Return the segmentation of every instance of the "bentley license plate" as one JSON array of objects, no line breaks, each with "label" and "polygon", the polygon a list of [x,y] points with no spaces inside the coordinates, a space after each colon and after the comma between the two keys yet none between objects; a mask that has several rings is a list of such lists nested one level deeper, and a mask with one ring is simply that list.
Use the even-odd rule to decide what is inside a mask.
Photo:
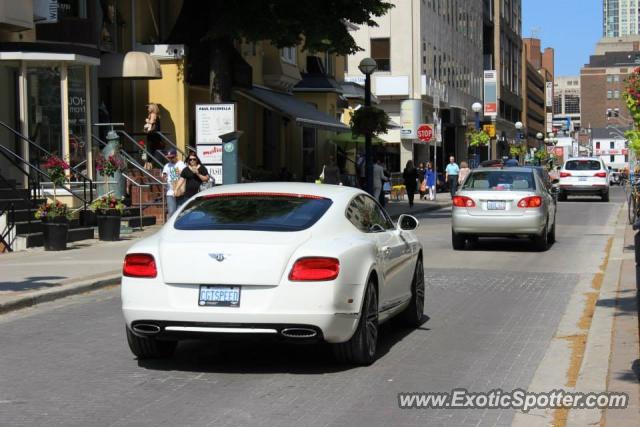
[{"label": "bentley license plate", "polygon": [[506,208],[506,202],[504,201],[488,201],[487,204],[487,209],[490,210],[505,210]]},{"label": "bentley license plate", "polygon": [[201,306],[234,307],[239,307],[240,303],[240,296],[241,290],[239,286],[220,286],[200,285],[199,292],[199,300],[198,304]]}]

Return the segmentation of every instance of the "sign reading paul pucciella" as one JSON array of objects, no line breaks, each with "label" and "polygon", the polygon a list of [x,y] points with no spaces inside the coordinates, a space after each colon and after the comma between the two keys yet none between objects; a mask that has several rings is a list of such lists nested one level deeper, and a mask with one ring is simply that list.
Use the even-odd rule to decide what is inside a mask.
[{"label": "sign reading paul pucciella", "polygon": [[215,180],[215,184],[222,184],[222,152],[223,150],[222,141],[219,136],[236,130],[236,105],[233,103],[222,103],[218,104],[196,104],[196,143],[198,156],[211,175]]}]

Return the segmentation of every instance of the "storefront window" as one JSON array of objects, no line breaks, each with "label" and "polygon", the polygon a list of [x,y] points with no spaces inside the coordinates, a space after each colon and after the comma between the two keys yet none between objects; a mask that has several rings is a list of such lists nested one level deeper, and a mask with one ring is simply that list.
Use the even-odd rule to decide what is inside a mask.
[{"label": "storefront window", "polygon": [[74,168],[80,164],[83,164],[77,170],[84,173],[86,163],[82,163],[87,159],[87,151],[89,144],[87,143],[86,102],[86,87],[85,70],[84,66],[71,66],[68,70],[68,97],[69,139],[70,167]]},{"label": "storefront window", "polygon": [[[30,67],[27,70],[28,114],[30,139],[38,145],[56,156],[62,156],[61,99],[61,93],[60,70],[59,66]],[[37,162],[43,158],[41,150],[30,149],[30,161]]]}]

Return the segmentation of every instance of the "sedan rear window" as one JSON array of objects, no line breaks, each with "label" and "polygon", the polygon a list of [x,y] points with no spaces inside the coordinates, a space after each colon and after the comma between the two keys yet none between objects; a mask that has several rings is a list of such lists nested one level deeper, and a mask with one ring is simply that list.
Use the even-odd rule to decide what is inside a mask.
[{"label": "sedan rear window", "polygon": [[233,194],[216,194],[199,197],[192,201],[179,214],[174,224],[175,228],[181,230],[244,230],[293,232],[309,228],[321,218],[331,205],[332,201],[326,198],[293,194],[265,193],[235,193]]},{"label": "sedan rear window", "polygon": [[601,163],[596,160],[571,160],[566,163],[565,168],[566,170],[583,171],[583,170],[587,171],[600,170],[601,168]]},{"label": "sedan rear window", "polygon": [[520,191],[535,190],[535,181],[532,172],[523,172],[496,170],[480,170],[471,173],[463,185],[462,190],[467,190],[476,191],[474,190],[485,191],[493,190],[500,191]]}]

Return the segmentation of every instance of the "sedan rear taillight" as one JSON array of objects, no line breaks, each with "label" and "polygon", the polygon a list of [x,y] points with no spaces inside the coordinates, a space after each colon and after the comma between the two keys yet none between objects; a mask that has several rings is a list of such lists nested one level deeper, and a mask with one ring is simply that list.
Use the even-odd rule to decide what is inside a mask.
[{"label": "sedan rear taillight", "polygon": [[604,178],[606,178],[606,172],[598,172],[594,174],[595,177]]},{"label": "sedan rear taillight", "polygon": [[153,256],[149,254],[135,253],[131,254],[126,254],[123,266],[123,276],[142,278],[155,278],[157,275],[157,270],[155,260]]},{"label": "sedan rear taillight", "polygon": [[561,178],[570,177],[572,173],[566,172],[561,171],[559,175],[560,177]]},{"label": "sedan rear taillight", "polygon": [[336,279],[338,276],[340,268],[339,260],[334,258],[318,257],[299,258],[295,263],[289,275],[289,280],[294,281],[328,281]]},{"label": "sedan rear taillight", "polygon": [[452,200],[453,207],[470,208],[476,207],[474,200],[468,197],[464,196],[454,196]]},{"label": "sedan rear taillight", "polygon": [[520,200],[516,205],[520,208],[538,208],[542,206],[542,198],[539,196],[530,196],[532,197],[527,197]]}]

